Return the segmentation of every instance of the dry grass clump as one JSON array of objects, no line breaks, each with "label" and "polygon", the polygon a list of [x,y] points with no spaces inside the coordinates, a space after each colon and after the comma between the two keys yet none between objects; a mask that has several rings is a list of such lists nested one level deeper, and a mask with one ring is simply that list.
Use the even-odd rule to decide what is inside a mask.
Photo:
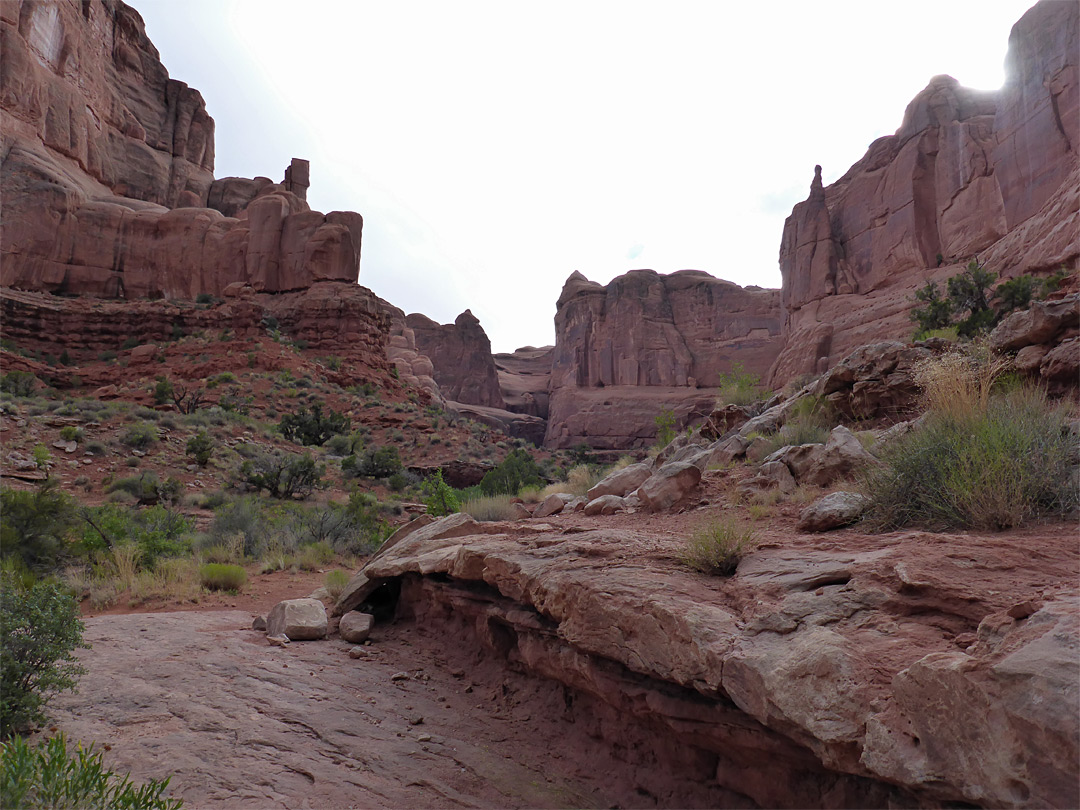
[{"label": "dry grass clump", "polygon": [[461,507],[461,511],[468,514],[476,520],[484,522],[511,520],[517,515],[510,495],[494,495],[492,496],[482,496],[470,499],[464,502]]},{"label": "dry grass clump", "polygon": [[680,561],[701,573],[719,576],[731,576],[735,571],[739,562],[746,553],[751,550],[756,542],[756,531],[733,518],[705,522],[697,527],[688,539],[680,555]]},{"label": "dry grass clump", "polygon": [[545,497],[551,494],[564,493],[576,495],[584,495],[604,477],[604,472],[582,463],[570,469],[565,482],[559,482],[546,486],[541,494]]},{"label": "dry grass clump", "polygon": [[[870,525],[884,532],[912,525],[934,530],[969,528],[997,530],[1014,527],[1034,517],[1066,513],[1077,505],[1077,494],[1071,471],[1076,440],[1068,431],[1068,415],[1063,408],[1050,404],[1042,390],[1024,389],[993,395],[986,377],[978,374],[952,381],[942,372],[931,386],[935,404],[921,427],[889,444],[880,456],[884,465],[867,473],[862,486],[872,503],[867,516]],[[963,374],[964,366],[955,366],[950,358],[945,367]],[[946,390],[953,392],[952,400],[943,395]]]},{"label": "dry grass clump", "polygon": [[993,355],[985,343],[977,343],[969,345],[966,350],[954,349],[940,356],[922,361],[914,369],[915,381],[923,391],[926,408],[938,414],[946,414],[956,418],[965,418],[975,413],[985,413],[996,385],[1002,376],[1010,369],[1011,362],[1010,358]]},{"label": "dry grass clump", "polygon": [[213,563],[207,563],[201,567],[199,573],[202,586],[212,591],[240,591],[246,583],[247,578],[245,570],[240,565]]},{"label": "dry grass clump", "polygon": [[350,579],[349,575],[346,571],[339,569],[334,569],[326,573],[324,584],[329,597],[336,600],[344,590]]}]

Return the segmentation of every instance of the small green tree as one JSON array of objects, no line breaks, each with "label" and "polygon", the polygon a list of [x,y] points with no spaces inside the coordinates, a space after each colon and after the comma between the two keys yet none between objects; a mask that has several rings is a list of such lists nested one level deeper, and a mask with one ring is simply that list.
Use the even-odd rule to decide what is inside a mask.
[{"label": "small green tree", "polygon": [[33,373],[15,370],[4,374],[0,379],[0,390],[18,397],[27,397],[32,395],[39,382]]},{"label": "small green tree", "polygon": [[186,445],[186,454],[193,456],[196,462],[200,466],[205,467],[212,456],[214,448],[214,441],[205,430],[200,430],[197,434],[188,441]]},{"label": "small green tree", "polygon": [[78,663],[72,652],[77,648],[87,646],[82,642],[83,624],[79,619],[75,600],[58,585],[41,581],[28,588],[12,575],[4,573],[0,575],[0,703],[0,737],[9,737],[12,733],[25,731],[44,720],[43,707],[54,693],[75,687],[77,677],[85,671]]},{"label": "small green tree", "polygon": [[331,410],[324,415],[320,404],[314,404],[310,412],[304,407],[294,414],[285,414],[280,423],[280,429],[285,438],[306,446],[321,446],[333,436],[340,434],[348,434],[352,424],[346,415]]},{"label": "small green tree", "polygon": [[952,322],[953,306],[951,301],[940,297],[936,283],[931,281],[915,293],[915,300],[925,305],[912,310],[911,319],[918,324],[919,328],[917,335],[922,336],[932,331],[950,326]]},{"label": "small green tree", "polygon": [[445,483],[442,476],[441,470],[436,470],[435,474],[424,481],[421,487],[424,496],[423,501],[427,508],[427,513],[437,517],[457,513],[460,509],[460,502],[452,487]]},{"label": "small green tree", "polygon": [[172,383],[164,376],[158,376],[154,390],[154,399],[157,404],[161,405],[165,404],[171,400],[174,394],[174,388]]},{"label": "small green tree", "polygon": [[46,572],[54,571],[67,552],[66,545],[80,520],[74,499],[57,489],[49,480],[34,491],[22,491],[4,488],[0,492],[0,553],[4,558],[17,557],[25,567],[35,571]]},{"label": "small green tree", "polygon": [[657,429],[657,440],[658,446],[662,448],[667,446],[670,442],[674,440],[676,433],[675,429],[676,419],[674,413],[671,409],[666,409],[654,418]]},{"label": "small green tree", "polygon": [[480,484],[481,491],[486,495],[506,494],[515,495],[525,486],[541,486],[545,483],[541,471],[530,453],[523,448],[515,448],[498,467],[485,474]]},{"label": "small green tree", "polygon": [[291,499],[297,497],[304,498],[315,488],[321,484],[325,467],[310,456],[288,455],[261,453],[254,458],[247,460],[242,464],[239,471],[240,477],[244,482],[258,491],[265,490],[271,496],[278,499]]},{"label": "small green tree", "polygon": [[1039,283],[1037,279],[1027,274],[1004,282],[995,289],[994,296],[998,301],[999,318],[1015,310],[1021,310],[1028,307],[1036,292]]}]

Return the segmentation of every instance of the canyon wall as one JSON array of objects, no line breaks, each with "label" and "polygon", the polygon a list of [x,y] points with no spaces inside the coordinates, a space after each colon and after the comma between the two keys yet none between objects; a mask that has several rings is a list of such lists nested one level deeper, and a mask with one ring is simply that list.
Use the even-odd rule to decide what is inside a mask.
[{"label": "canyon wall", "polygon": [[1076,266],[1080,250],[1080,163],[1077,150],[1080,143],[1080,4],[1044,0],[1025,14],[1010,33],[1006,84],[999,92],[980,92],[961,87],[952,77],[938,76],[909,104],[899,131],[872,143],[865,156],[834,183],[824,188],[818,166],[807,200],[797,205],[785,224],[780,252],[784,348],[768,376],[774,387],[802,374],[822,371],[857,346],[877,339],[910,337],[914,291],[930,280],[942,280],[959,272],[974,256],[1001,278]]},{"label": "canyon wall", "polygon": [[0,160],[4,214],[0,239],[0,284],[7,287],[113,298],[193,298],[200,293],[219,295],[233,282],[245,282],[262,292],[301,290],[320,280],[357,281],[363,218],[352,212],[317,213],[306,205],[307,163],[295,160],[280,185],[263,178],[214,180],[214,124],[198,91],[168,76],[137,12],[118,0],[22,0],[0,3]]},{"label": "canyon wall", "polygon": [[734,285],[699,271],[687,270],[664,276],[650,270],[634,270],[603,286],[575,273],[569,277],[559,298],[555,317],[556,339],[551,368],[549,418],[545,446],[564,449],[584,442],[596,449],[621,449],[649,444],[656,435],[655,416],[670,408],[682,424],[693,413],[710,411],[723,375],[739,364],[750,373],[765,374],[780,349],[779,291]]},{"label": "canyon wall", "polygon": [[504,409],[506,404],[500,391],[498,376],[491,352],[490,342],[478,319],[467,309],[451,324],[440,325],[420,313],[408,314],[406,324],[413,332],[417,350],[430,358],[434,368],[434,378],[446,398],[465,404]]}]

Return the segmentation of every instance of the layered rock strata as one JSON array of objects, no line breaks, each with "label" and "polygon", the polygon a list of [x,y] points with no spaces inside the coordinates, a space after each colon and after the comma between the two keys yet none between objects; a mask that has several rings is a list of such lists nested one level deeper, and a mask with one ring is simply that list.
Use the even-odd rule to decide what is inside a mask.
[{"label": "layered rock strata", "polygon": [[536,417],[546,420],[549,412],[549,391],[554,347],[549,346],[538,348],[528,346],[517,349],[514,353],[500,353],[493,356],[497,372],[501,394],[509,411]]},{"label": "layered rock strata", "polygon": [[[363,604],[384,617],[390,609],[498,653],[510,668],[565,685],[569,703],[587,695],[600,738],[623,749],[631,767],[638,757],[670,766],[669,784],[648,786],[657,796],[679,784],[682,802],[736,795],[751,806],[948,806],[960,802],[984,807],[1075,806],[1080,799],[1077,643],[1080,625],[1074,581],[1080,567],[1073,533],[1063,527],[1038,533],[1036,557],[1028,547],[1037,538],[899,533],[874,537],[841,534],[827,550],[803,534],[763,546],[744,558],[732,579],[706,578],[676,565],[671,541],[649,532],[614,527],[563,535],[555,525],[476,524],[455,515],[404,536],[376,556],[351,582],[337,611]],[[625,746],[640,737],[649,744]]]},{"label": "layered rock strata", "polygon": [[406,325],[412,330],[417,350],[428,357],[433,365],[433,375],[445,398],[465,404],[505,410],[506,404],[501,395],[498,376],[491,352],[490,342],[478,319],[467,309],[451,324],[440,325],[423,315],[416,313],[406,316]]},{"label": "layered rock strata", "polygon": [[293,161],[282,184],[233,178],[214,181],[214,124],[199,92],[169,77],[136,12],[118,0],[21,1],[0,3],[0,191],[5,202],[0,240],[0,285],[25,289],[113,298],[194,298],[200,293],[219,295],[233,282],[247,282],[260,292],[296,291],[322,280],[356,281],[358,274],[363,218],[352,212],[317,213],[306,205],[307,161]]},{"label": "layered rock strata", "polygon": [[797,205],[786,222],[780,252],[784,348],[768,376],[775,387],[803,373],[819,373],[856,346],[884,338],[904,338],[911,334],[910,312],[914,291],[928,280],[942,280],[957,273],[973,256],[1002,277],[1077,266],[1080,249],[1080,158],[1080,5],[1043,0],[1023,16],[1010,33],[1006,85],[996,94],[966,89],[949,76],[938,76],[909,104],[898,132],[873,142],[865,156],[832,185],[824,187],[817,166],[808,199]]},{"label": "layered rock strata", "polygon": [[664,409],[672,409],[683,424],[692,413],[709,413],[723,375],[739,365],[751,373],[764,374],[780,350],[779,291],[750,287],[744,288],[691,269],[664,276],[647,269],[628,273],[603,286],[576,272],[565,282],[555,318],[556,342],[552,360],[549,420],[545,445],[554,448],[571,447],[584,442],[597,449],[619,449],[647,444],[657,435],[655,417]]}]

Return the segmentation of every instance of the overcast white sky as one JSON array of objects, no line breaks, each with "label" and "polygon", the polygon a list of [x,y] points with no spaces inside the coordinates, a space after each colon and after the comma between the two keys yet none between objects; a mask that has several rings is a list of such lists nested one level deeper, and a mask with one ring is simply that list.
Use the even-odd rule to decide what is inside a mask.
[{"label": "overcast white sky", "polygon": [[576,269],[602,284],[631,269],[699,269],[743,285],[779,286],[778,255],[783,223],[794,204],[806,197],[815,164],[821,163],[826,184],[842,175],[874,139],[897,130],[907,103],[935,74],[948,73],[970,87],[999,88],[1009,31],[1032,0],[794,0],[635,2],[631,0],[454,0],[128,0],[140,13],[170,75],[200,90],[217,125],[216,177],[266,175],[278,181],[292,156],[311,160],[309,201],[316,210],[356,210],[366,218],[360,282],[403,310],[448,323],[467,307],[482,321],[496,352],[553,342],[555,303],[565,278]]}]

